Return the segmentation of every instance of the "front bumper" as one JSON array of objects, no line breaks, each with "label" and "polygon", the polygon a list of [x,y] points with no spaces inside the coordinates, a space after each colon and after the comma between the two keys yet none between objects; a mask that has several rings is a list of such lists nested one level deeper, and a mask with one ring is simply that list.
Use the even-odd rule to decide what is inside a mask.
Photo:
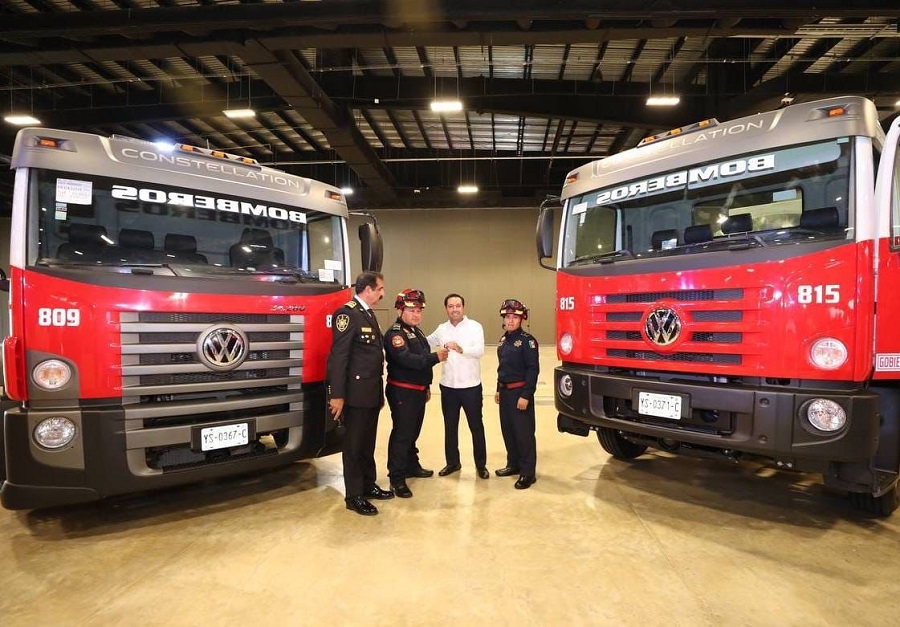
[{"label": "front bumper", "polygon": [[[654,439],[771,457],[795,468],[820,468],[823,462],[864,462],[874,457],[878,446],[879,430],[878,397],[864,389],[789,388],[773,386],[754,387],[692,381],[664,381],[657,379],[615,375],[564,365],[555,369],[555,406],[561,415],[590,427],[606,427]],[[800,417],[800,408],[807,401],[816,398],[827,398],[841,405],[847,414],[847,424],[835,433],[816,432]],[[641,415],[632,407],[638,391],[682,396],[690,407],[680,421]],[[564,399],[559,392],[559,381],[565,375],[572,377],[572,395]]]}]

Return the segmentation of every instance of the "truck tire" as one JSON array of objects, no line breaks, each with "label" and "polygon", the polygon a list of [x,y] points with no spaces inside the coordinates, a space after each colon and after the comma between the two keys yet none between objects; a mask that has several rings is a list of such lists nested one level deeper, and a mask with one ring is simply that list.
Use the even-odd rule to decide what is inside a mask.
[{"label": "truck tire", "polygon": [[851,492],[849,496],[852,504],[857,508],[879,517],[889,517],[900,505],[900,481],[894,483],[893,487],[883,495],[876,497],[869,493],[855,493]]},{"label": "truck tire", "polygon": [[600,427],[597,431],[598,440],[605,451],[617,459],[624,460],[631,460],[637,458],[647,450],[647,446],[635,443],[627,440],[616,430],[610,428]]}]

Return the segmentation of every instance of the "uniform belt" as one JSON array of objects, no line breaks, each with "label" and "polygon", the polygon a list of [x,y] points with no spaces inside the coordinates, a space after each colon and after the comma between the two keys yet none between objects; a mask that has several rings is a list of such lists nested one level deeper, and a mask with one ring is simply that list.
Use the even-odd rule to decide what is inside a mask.
[{"label": "uniform belt", "polygon": [[506,383],[500,382],[499,385],[501,389],[515,389],[520,388],[525,386],[525,381],[521,381],[517,382]]},{"label": "uniform belt", "polygon": [[396,381],[388,378],[387,383],[394,386],[409,389],[420,391],[426,391],[427,387],[428,386],[424,385]]}]

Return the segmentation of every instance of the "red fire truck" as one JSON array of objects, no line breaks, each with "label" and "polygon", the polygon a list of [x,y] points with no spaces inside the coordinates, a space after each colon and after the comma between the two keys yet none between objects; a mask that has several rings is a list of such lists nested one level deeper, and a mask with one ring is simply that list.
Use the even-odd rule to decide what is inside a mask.
[{"label": "red fire truck", "polygon": [[[573,170],[564,184],[557,255],[557,345],[561,366],[554,371],[558,430],[584,436],[595,430],[602,447],[616,459],[634,459],[650,448],[733,459],[746,455],[766,457],[779,467],[822,474],[826,485],[848,491],[857,507],[888,516],[900,502],[900,332],[900,161],[897,154],[900,120],[884,136],[874,103],[860,97],[844,97],[796,105],[723,124],[711,119],[644,139],[638,147]],[[553,209],[543,210],[536,234],[540,259],[552,257]]]},{"label": "red fire truck", "polygon": [[[11,164],[16,171],[11,226],[10,275],[10,332],[3,345],[5,393],[17,403],[2,419],[7,472],[0,496],[5,508],[33,508],[92,500],[112,495],[252,471],[338,451],[341,440],[325,410],[324,380],[332,311],[351,297],[346,202],[338,188],[259,165],[256,161],[215,150],[48,129],[24,129],[17,136]],[[360,226],[364,268],[380,269],[382,242],[373,223]]]}]

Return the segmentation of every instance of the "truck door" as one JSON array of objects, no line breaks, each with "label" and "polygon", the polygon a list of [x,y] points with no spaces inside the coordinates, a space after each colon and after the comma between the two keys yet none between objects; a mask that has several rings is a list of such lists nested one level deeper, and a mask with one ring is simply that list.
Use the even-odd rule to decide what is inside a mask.
[{"label": "truck door", "polygon": [[900,300],[897,295],[900,291],[900,152],[897,145],[900,140],[900,116],[893,121],[887,136],[878,171],[875,194],[876,217],[876,240],[877,268],[874,379],[900,379]]}]

